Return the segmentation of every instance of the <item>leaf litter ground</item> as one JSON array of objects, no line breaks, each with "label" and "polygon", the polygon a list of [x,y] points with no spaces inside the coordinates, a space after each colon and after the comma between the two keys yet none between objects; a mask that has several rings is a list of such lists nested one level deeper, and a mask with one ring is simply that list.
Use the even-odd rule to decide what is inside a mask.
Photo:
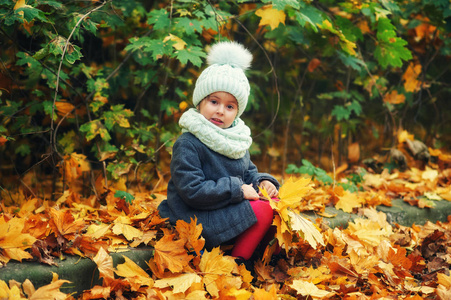
[{"label": "leaf litter ground", "polygon": [[[194,218],[191,223],[179,222],[173,227],[158,215],[157,206],[166,195],[128,191],[134,196],[132,201],[111,188],[98,198],[93,196],[86,198],[69,188],[54,202],[37,198],[23,198],[20,205],[7,205],[2,201],[0,219],[0,264],[5,267],[10,260],[24,262],[34,259],[44,264],[55,265],[55,260],[71,254],[92,259],[97,265],[102,284],[84,291],[78,299],[310,299],[450,299],[451,289],[450,265],[451,261],[451,220],[407,227],[388,223],[385,214],[374,209],[378,205],[391,206],[391,200],[401,198],[409,204],[425,208],[433,206],[436,200],[451,201],[451,160],[449,155],[436,152],[436,161],[420,168],[413,167],[403,172],[385,170],[380,173],[360,169],[361,180],[355,183],[357,190],[347,189],[350,177],[340,174],[334,184],[329,185],[303,178],[290,179],[283,184],[279,201],[270,201],[278,214],[273,224],[278,227],[276,237],[283,248],[281,254],[273,255],[276,248],[274,241],[264,249],[260,250],[251,267],[236,263],[233,257],[227,255],[227,246],[206,251],[201,235],[202,227]],[[51,297],[55,299],[74,299],[59,288],[66,282],[55,274],[53,283],[37,288],[28,280],[24,282],[0,282],[0,299],[33,299]],[[148,268],[144,270],[127,257],[124,263],[114,266],[110,253],[144,245],[153,247],[154,257],[147,262]],[[360,216],[343,228],[329,228],[321,220],[334,217],[324,211],[328,205]],[[313,211],[322,217],[312,222],[302,216],[303,211]]]}]

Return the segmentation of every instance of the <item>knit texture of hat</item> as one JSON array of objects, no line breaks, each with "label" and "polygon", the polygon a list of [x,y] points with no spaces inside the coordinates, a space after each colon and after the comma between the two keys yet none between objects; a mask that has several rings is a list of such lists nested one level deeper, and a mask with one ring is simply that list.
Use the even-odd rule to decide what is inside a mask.
[{"label": "knit texture of hat", "polygon": [[243,113],[247,105],[250,89],[249,82],[244,72],[249,68],[252,60],[252,54],[240,44],[235,42],[221,42],[212,46],[207,58],[208,66],[200,75],[196,82],[193,94],[193,104],[196,106],[206,97],[212,93],[221,91],[230,93],[235,97],[238,103],[238,108],[237,119]]}]

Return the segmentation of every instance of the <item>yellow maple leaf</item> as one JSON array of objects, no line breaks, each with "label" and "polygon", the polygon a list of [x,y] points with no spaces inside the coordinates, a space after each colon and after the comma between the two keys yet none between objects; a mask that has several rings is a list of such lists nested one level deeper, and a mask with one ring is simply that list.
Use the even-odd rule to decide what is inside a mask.
[{"label": "yellow maple leaf", "polygon": [[140,230],[130,225],[121,223],[116,223],[112,228],[112,232],[117,235],[121,235],[121,234],[129,241],[133,241],[134,239],[138,239],[142,237],[144,233]]},{"label": "yellow maple leaf", "polygon": [[355,207],[356,208],[361,207],[364,202],[364,199],[360,197],[355,193],[346,192],[344,195],[339,197],[339,201],[336,203],[335,208],[337,209],[341,209],[345,212],[351,213]]},{"label": "yellow maple leaf", "polygon": [[97,265],[97,267],[99,271],[99,277],[104,279],[103,284],[107,286],[110,282],[114,280],[114,275],[113,260],[111,256],[103,249],[105,248],[100,248],[100,249],[96,255],[93,259],[93,260]]},{"label": "yellow maple leaf", "polygon": [[421,87],[421,82],[417,79],[421,73],[422,72],[422,68],[421,64],[414,64],[414,62],[411,62],[402,77],[402,79],[404,82],[404,89],[408,92],[414,92],[418,91]]},{"label": "yellow maple leaf", "polygon": [[[301,178],[295,181],[291,176],[279,190],[279,200],[271,200],[270,203],[272,208],[276,210],[280,218],[280,223],[276,217],[274,223],[275,225],[279,224],[278,229],[277,238],[288,246],[292,242],[287,240],[288,237],[284,235],[284,232],[297,231],[315,250],[318,243],[324,245],[324,242],[318,228],[313,223],[302,216],[299,211],[299,207],[304,196],[312,189],[311,180],[308,178]],[[269,196],[265,190],[261,190],[262,193],[265,198],[269,199]]]},{"label": "yellow maple leaf", "polygon": [[125,261],[123,264],[119,264],[114,272],[119,276],[124,277],[131,285],[133,290],[138,290],[142,286],[147,286],[152,287],[154,283],[153,279],[145,271],[129,258],[123,255]]},{"label": "yellow maple leaf", "polygon": [[[272,208],[276,210],[281,216],[284,220],[288,220],[288,209],[296,210],[299,206],[304,196],[312,189],[311,180],[308,178],[304,178],[302,177],[295,181],[291,176],[282,186],[279,191],[279,200],[270,202]],[[266,192],[267,191],[262,191],[265,197],[269,199],[269,197]]]},{"label": "yellow maple leaf", "polygon": [[13,286],[12,285],[11,290],[8,286],[5,281],[0,280],[0,299],[27,299],[20,296],[21,294],[20,290],[18,286]]},{"label": "yellow maple leaf", "polygon": [[309,220],[299,214],[294,213],[293,211],[289,211],[289,216],[291,220],[291,228],[296,231],[300,233],[301,237],[309,243],[312,247],[312,248],[316,249],[318,243],[325,246],[325,244],[322,235],[319,231],[317,227]]},{"label": "yellow maple leaf", "polygon": [[217,248],[213,248],[211,252],[205,251],[202,256],[199,264],[199,268],[205,275],[203,279],[207,291],[214,297],[219,297],[219,292],[223,285],[219,284],[216,281],[220,279],[220,277],[226,276],[230,276],[231,273],[236,266],[234,259],[230,256],[223,256],[218,247]]},{"label": "yellow maple leaf", "polygon": [[27,233],[22,233],[24,226],[25,219],[19,218],[14,218],[6,222],[3,216],[0,219],[0,262],[7,263],[11,259],[21,261],[24,259],[29,259],[33,258],[31,254],[25,251],[27,249],[31,247],[36,240],[37,239]]},{"label": "yellow maple leaf", "polygon": [[195,273],[186,273],[173,277],[166,278],[160,279],[155,281],[154,287],[157,287],[162,289],[167,287],[171,287],[173,289],[173,293],[175,294],[180,293],[184,293],[195,283],[199,283],[203,280],[200,276]]},{"label": "yellow maple leaf", "polygon": [[273,8],[272,5],[268,5],[270,6],[265,6],[259,9],[254,13],[261,18],[259,25],[260,26],[264,26],[269,25],[271,29],[272,30],[273,30],[278,27],[280,23],[281,23],[285,24],[286,14],[282,11]]},{"label": "yellow maple leaf", "polygon": [[297,293],[303,296],[309,296],[309,297],[321,299],[322,298],[331,296],[335,294],[334,292],[330,292],[323,290],[320,289],[315,285],[313,283],[302,280],[293,280],[293,283],[289,286],[296,290]]},{"label": "yellow maple leaf", "polygon": [[60,291],[60,287],[65,283],[70,283],[70,281],[66,280],[59,280],[57,279],[52,281],[53,282],[49,284],[41,287],[36,290],[29,298],[31,300],[52,299],[56,299],[60,300],[67,299],[68,295]]},{"label": "yellow maple leaf", "polygon": [[389,93],[385,94],[383,101],[392,104],[399,104],[404,103],[406,98],[404,94],[397,94],[399,93],[395,90],[394,90]]},{"label": "yellow maple leaf", "polygon": [[348,227],[346,231],[359,238],[364,244],[374,247],[378,246],[383,240],[387,240],[392,233],[392,227],[387,223],[383,226],[381,226],[380,222],[377,222],[370,220],[358,218],[353,221],[355,222],[349,222]]}]

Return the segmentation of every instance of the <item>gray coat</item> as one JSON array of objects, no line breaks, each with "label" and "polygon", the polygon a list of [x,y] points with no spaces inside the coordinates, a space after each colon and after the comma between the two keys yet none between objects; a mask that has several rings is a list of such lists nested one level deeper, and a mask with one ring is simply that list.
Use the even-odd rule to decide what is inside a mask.
[{"label": "gray coat", "polygon": [[241,187],[243,183],[250,184],[257,188],[259,183],[263,180],[269,180],[278,188],[279,184],[273,176],[265,173],[258,173],[257,167],[250,161],[249,151],[242,159],[231,159],[211,150],[190,133],[183,133],[174,144],[172,160],[170,166],[171,178],[168,184],[167,198],[159,206],[160,215],[165,218],[169,218],[171,223],[175,224],[177,220],[183,220],[189,223],[191,218],[197,217],[198,223],[202,223],[203,229],[202,235],[205,239],[207,248],[215,247],[237,236],[254,224],[257,220],[248,200],[244,199]]}]

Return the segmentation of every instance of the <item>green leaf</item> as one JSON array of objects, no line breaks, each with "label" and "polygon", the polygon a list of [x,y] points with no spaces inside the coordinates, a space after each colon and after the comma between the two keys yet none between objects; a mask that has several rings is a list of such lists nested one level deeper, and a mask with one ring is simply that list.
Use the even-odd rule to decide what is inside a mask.
[{"label": "green leaf", "polygon": [[357,57],[345,54],[342,52],[337,51],[338,58],[341,60],[344,65],[349,67],[359,72],[361,71],[363,66],[365,66],[365,62],[358,58]]},{"label": "green leaf", "polygon": [[72,131],[67,132],[62,138],[58,140],[58,143],[63,147],[63,151],[65,154],[69,154],[73,152],[74,152],[76,146],[75,141],[78,139],[74,130],[70,130]]},{"label": "green leaf", "polygon": [[170,24],[169,13],[165,9],[161,9],[159,10],[152,10],[147,14],[148,18],[147,23],[150,25],[154,25],[154,29],[156,30],[169,29]]},{"label": "green leaf", "polygon": [[20,8],[16,10],[15,9],[15,14],[20,14],[20,12],[23,12],[23,20],[27,21],[29,23],[35,19],[48,23],[52,23],[45,17],[44,12],[36,8],[27,5],[25,6]]},{"label": "green leaf", "polygon": [[337,121],[346,120],[348,120],[350,116],[351,112],[349,109],[343,106],[339,105],[335,105],[331,113],[331,115],[336,117]]},{"label": "green leaf", "polygon": [[175,54],[176,58],[183,64],[187,64],[189,62],[198,67],[200,67],[202,63],[202,59],[200,58],[205,58],[206,56],[205,52],[203,52],[202,48],[195,46],[190,46],[188,48],[176,51]]},{"label": "green leaf", "polygon": [[31,149],[29,145],[27,144],[22,144],[15,148],[15,153],[20,155],[22,156],[26,156],[30,154],[31,153]]},{"label": "green leaf", "polygon": [[196,32],[196,31],[200,33],[202,32],[202,24],[199,20],[195,19],[190,19],[186,17],[181,17],[183,18],[178,18],[178,20],[176,24],[176,28],[178,28],[182,29],[188,34],[192,34]]},{"label": "green leaf", "polygon": [[362,108],[359,102],[355,100],[354,101],[353,100],[349,106],[348,104],[348,109],[352,111],[354,111],[354,112],[358,117],[362,112]]},{"label": "green leaf", "polygon": [[284,10],[286,6],[289,6],[298,9],[300,8],[300,4],[299,1],[293,0],[263,0],[264,3],[272,2],[273,8],[277,9],[278,10]]},{"label": "green leaf", "polygon": [[390,65],[394,67],[401,67],[403,63],[403,59],[405,61],[412,59],[412,55],[410,51],[406,48],[407,42],[400,38],[394,38],[388,43],[381,43],[375,48],[374,55],[383,69],[387,68]]},{"label": "green leaf", "polygon": [[134,199],[135,199],[133,195],[124,191],[117,190],[115,193],[114,197],[124,199],[127,203],[131,204]]}]

